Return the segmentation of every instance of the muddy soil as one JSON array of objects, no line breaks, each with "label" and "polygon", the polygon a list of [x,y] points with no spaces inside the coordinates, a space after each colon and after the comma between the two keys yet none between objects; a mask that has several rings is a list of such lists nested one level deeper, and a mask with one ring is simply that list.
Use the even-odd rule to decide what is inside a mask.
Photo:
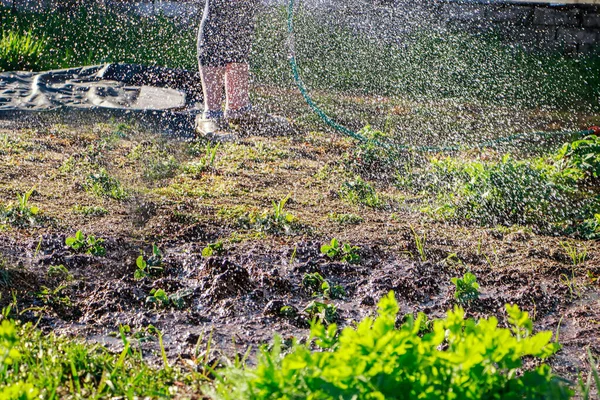
[{"label": "muddy soil", "polygon": [[[352,144],[331,134],[301,132],[295,137],[250,137],[219,147],[214,167],[198,170],[204,144],[163,137],[137,126],[112,124],[82,126],[53,125],[34,129],[5,125],[0,131],[0,204],[13,205],[16,194],[34,188],[30,203],[40,208],[45,218],[28,226],[6,223],[0,226],[0,289],[2,306],[15,302],[14,312],[20,319],[38,322],[41,329],[105,344],[111,351],[120,351],[119,327],[127,325],[147,360],[160,363],[158,342],[148,329],[151,324],[163,333],[166,350],[173,363],[196,358],[210,346],[210,359],[218,360],[270,342],[274,334],[302,338],[309,334],[306,308],[316,297],[301,284],[307,273],[319,272],[331,285],[342,285],[346,294],[340,299],[324,301],[338,307],[337,322],[344,327],[375,313],[378,299],[393,289],[404,314],[423,312],[431,318],[440,317],[456,303],[450,279],[471,270],[481,285],[481,297],[465,307],[471,317],[495,316],[505,324],[504,304],[517,304],[532,315],[536,329],[556,331],[564,348],[549,361],[557,373],[571,380],[586,369],[586,348],[600,356],[600,249],[598,243],[537,234],[529,227],[481,227],[468,224],[451,224],[426,217],[396,188],[382,181],[376,184],[388,205],[376,209],[346,202],[336,192],[346,175],[339,170],[344,151]],[[239,214],[271,211],[271,203],[289,195],[287,208],[299,221],[292,229],[277,231],[246,223]],[[86,189],[87,170],[103,168],[119,180],[129,195],[120,200],[98,195]],[[78,253],[64,244],[78,229],[105,240],[106,256]],[[359,247],[360,262],[356,264],[328,259],[319,248],[334,237]],[[141,279],[134,278],[138,255],[150,255],[155,243],[163,255],[160,269]],[[567,242],[587,253],[584,261],[574,266],[561,243]],[[170,298],[168,306],[150,299],[152,290],[162,289]],[[330,213],[358,215],[356,223],[343,223],[330,217]],[[209,244],[221,241],[224,248],[212,255],[202,254]],[[173,157],[177,167],[165,174],[160,163]],[[427,237],[422,255],[415,244],[415,234]]]}]

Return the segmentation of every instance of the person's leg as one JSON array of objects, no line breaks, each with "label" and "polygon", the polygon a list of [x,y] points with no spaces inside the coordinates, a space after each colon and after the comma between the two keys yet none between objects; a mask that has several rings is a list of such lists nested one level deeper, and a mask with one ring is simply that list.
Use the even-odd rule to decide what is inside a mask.
[{"label": "person's leg", "polygon": [[249,65],[246,63],[236,63],[230,63],[226,66],[225,79],[226,107],[226,112],[230,113],[230,114],[240,110],[246,110],[250,107],[249,86]]},{"label": "person's leg", "polygon": [[[220,112],[223,98],[223,88],[224,86],[226,67],[200,66],[200,73],[202,82],[202,86],[204,98],[204,113],[208,114]],[[205,117],[209,118],[211,117],[207,116]]]}]

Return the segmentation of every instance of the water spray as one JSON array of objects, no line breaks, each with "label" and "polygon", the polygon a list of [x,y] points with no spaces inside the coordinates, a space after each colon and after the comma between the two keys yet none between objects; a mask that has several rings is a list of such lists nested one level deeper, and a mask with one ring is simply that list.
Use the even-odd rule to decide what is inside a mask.
[{"label": "water spray", "polygon": [[364,143],[370,143],[391,151],[405,152],[409,151],[418,152],[454,152],[470,148],[479,149],[492,148],[500,145],[534,137],[547,138],[562,136],[573,136],[582,137],[590,135],[600,136],[600,126],[595,126],[591,127],[586,130],[574,131],[539,131],[519,133],[490,140],[477,143],[470,147],[458,145],[446,146],[413,146],[374,139],[369,138],[337,122],[326,113],[312,98],[301,77],[296,57],[295,46],[295,29],[294,25],[296,4],[296,0],[289,0],[287,16],[288,42],[287,40],[288,52],[288,57],[294,81],[299,91],[307,104],[311,109],[326,125],[345,136],[349,137]]}]

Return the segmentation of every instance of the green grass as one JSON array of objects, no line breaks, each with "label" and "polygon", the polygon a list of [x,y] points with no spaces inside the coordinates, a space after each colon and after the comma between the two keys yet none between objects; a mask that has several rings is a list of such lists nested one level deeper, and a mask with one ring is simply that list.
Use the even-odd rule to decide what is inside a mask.
[{"label": "green grass", "polygon": [[[301,13],[297,15],[296,50],[302,76],[310,88],[316,89],[399,96],[416,99],[451,99],[528,107],[549,107],[582,111],[599,110],[598,97],[600,93],[600,57],[592,55],[571,57],[556,53],[546,54],[533,54],[503,43],[494,35],[474,35],[463,32],[455,32],[442,35],[424,29],[406,36],[404,47],[374,41],[363,35],[356,35],[346,29],[326,26],[307,13]],[[34,45],[46,49],[34,62],[26,61],[18,68],[48,69],[111,62],[141,63],[196,70],[196,26],[180,24],[163,16],[141,17],[92,8],[82,8],[69,14],[60,12],[46,13],[15,12],[5,7],[0,9],[0,28],[18,37],[43,38],[33,44],[8,46],[27,53]],[[291,87],[292,79],[287,59],[286,11],[282,8],[273,8],[259,15],[251,64],[256,81]],[[0,69],[18,69],[12,63]],[[9,60],[19,59],[12,54]]]},{"label": "green grass", "polygon": [[40,398],[119,398],[169,398],[181,393],[182,389],[174,383],[186,383],[188,391],[194,391],[202,379],[202,375],[192,371],[186,372],[165,363],[160,369],[152,368],[144,362],[142,354],[134,349],[134,341],[126,335],[127,327],[121,331],[123,350],[115,355],[100,345],[92,345],[59,337],[52,333],[46,335],[30,324],[23,324],[5,319],[0,323],[0,399],[25,400]]}]

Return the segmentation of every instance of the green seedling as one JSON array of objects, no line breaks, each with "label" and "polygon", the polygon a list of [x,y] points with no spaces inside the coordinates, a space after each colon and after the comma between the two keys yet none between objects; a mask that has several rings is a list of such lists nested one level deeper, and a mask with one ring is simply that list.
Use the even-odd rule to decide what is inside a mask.
[{"label": "green seedling", "polygon": [[216,242],[208,244],[202,251],[202,256],[206,258],[210,257],[214,255],[220,255],[224,253],[224,247],[223,242],[220,240]]},{"label": "green seedling", "polygon": [[56,307],[71,307],[72,305],[71,299],[66,295],[63,294],[63,291],[68,287],[65,285],[61,285],[54,289],[51,289],[45,286],[42,286],[40,292],[36,293],[36,297],[45,305]]},{"label": "green seedling", "polygon": [[582,264],[586,262],[587,256],[587,249],[585,248],[581,250],[574,244],[565,241],[561,241],[560,244],[563,249],[570,258],[573,266],[577,266]]},{"label": "green seedling", "polygon": [[330,243],[322,245],[320,249],[321,253],[325,255],[329,258],[333,260],[337,259],[343,261],[353,264],[360,263],[360,257],[358,253],[359,247],[351,245],[347,243],[342,244],[341,245],[337,238],[333,238]]},{"label": "green seedling", "polygon": [[413,237],[416,249],[419,255],[422,262],[428,261],[427,260],[427,258],[425,250],[426,240],[426,234],[421,235],[417,234],[416,230],[411,225],[410,227],[413,234]]},{"label": "green seedling", "polygon": [[322,284],[325,282],[324,278],[317,272],[313,273],[308,273],[303,276],[302,283],[303,288],[310,293],[317,293],[321,291]]},{"label": "green seedling", "polygon": [[479,298],[479,285],[476,280],[476,276],[470,272],[466,272],[462,278],[456,278],[458,277],[451,278],[451,282],[455,285],[455,291],[454,298],[463,304],[468,303]]},{"label": "green seedling", "polygon": [[68,269],[63,265],[57,265],[59,266],[52,265],[48,267],[47,276],[50,278],[56,278],[63,279],[69,281],[73,279],[73,277],[70,273]]},{"label": "green seedling", "polygon": [[127,196],[126,190],[122,187],[121,183],[115,178],[110,176],[105,169],[101,168],[99,172],[90,174],[86,178],[84,184],[84,189],[100,197],[106,197],[118,200],[124,200]]},{"label": "green seedling", "polygon": [[274,221],[283,225],[292,223],[295,218],[292,214],[286,212],[285,207],[286,203],[290,200],[291,194],[289,194],[283,198],[278,202],[272,201],[273,211],[273,217]]},{"label": "green seedling", "polygon": [[67,237],[65,241],[66,245],[76,252],[81,253],[89,254],[95,256],[104,256],[106,253],[105,249],[103,246],[104,240],[100,238],[90,235],[86,237],[81,231],[77,231],[74,237]]},{"label": "green seedling", "polygon": [[317,272],[313,273],[308,273],[304,275],[302,282],[302,286],[306,291],[310,293],[314,296],[322,296],[327,299],[339,299],[344,298],[346,294],[344,288],[339,285],[332,285],[327,281]]},{"label": "green seedling", "polygon": [[159,273],[163,271],[163,257],[162,253],[156,244],[153,244],[152,249],[152,254],[146,259],[143,251],[139,251],[141,252],[140,256],[136,260],[136,266],[137,268],[134,274],[134,279],[138,280],[147,277],[154,276]]},{"label": "green seedling", "polygon": [[340,285],[335,285],[331,286],[328,281],[324,281],[321,286],[321,289],[323,293],[323,297],[327,299],[342,299],[346,296],[346,292],[344,288]]},{"label": "green seedling", "polygon": [[17,194],[17,202],[7,207],[0,207],[0,220],[3,220],[8,223],[15,226],[35,226],[39,221],[39,217],[40,211],[38,207],[29,205],[29,200],[35,189],[36,188],[31,188],[30,190],[22,194]]},{"label": "green seedling", "polygon": [[353,214],[347,214],[329,213],[327,218],[331,221],[336,222],[343,225],[356,225],[361,223],[365,221],[363,218],[357,215]]},{"label": "green seedling", "polygon": [[334,304],[317,301],[313,301],[308,304],[304,311],[307,315],[308,319],[314,322],[319,322],[325,325],[328,325],[335,322],[338,318],[338,312],[337,308]]},{"label": "green seedling", "polygon": [[170,303],[170,299],[166,292],[162,289],[152,289],[149,295],[146,299],[146,303],[149,304],[160,307],[168,307]]},{"label": "green seedling", "polygon": [[285,318],[293,318],[297,317],[297,312],[296,308],[289,306],[283,306],[280,310],[280,315]]},{"label": "green seedling", "polygon": [[161,289],[152,289],[146,299],[146,304],[152,305],[156,307],[164,308],[169,307],[174,307],[178,309],[183,309],[185,306],[187,296],[188,298],[191,294],[191,291],[187,290],[179,291],[173,294],[168,295],[165,290]]},{"label": "green seedling", "polygon": [[378,208],[382,206],[382,203],[374,188],[367,182],[363,180],[360,176],[356,176],[353,180],[344,182],[339,193],[341,198],[353,204],[361,204],[373,208]]}]

